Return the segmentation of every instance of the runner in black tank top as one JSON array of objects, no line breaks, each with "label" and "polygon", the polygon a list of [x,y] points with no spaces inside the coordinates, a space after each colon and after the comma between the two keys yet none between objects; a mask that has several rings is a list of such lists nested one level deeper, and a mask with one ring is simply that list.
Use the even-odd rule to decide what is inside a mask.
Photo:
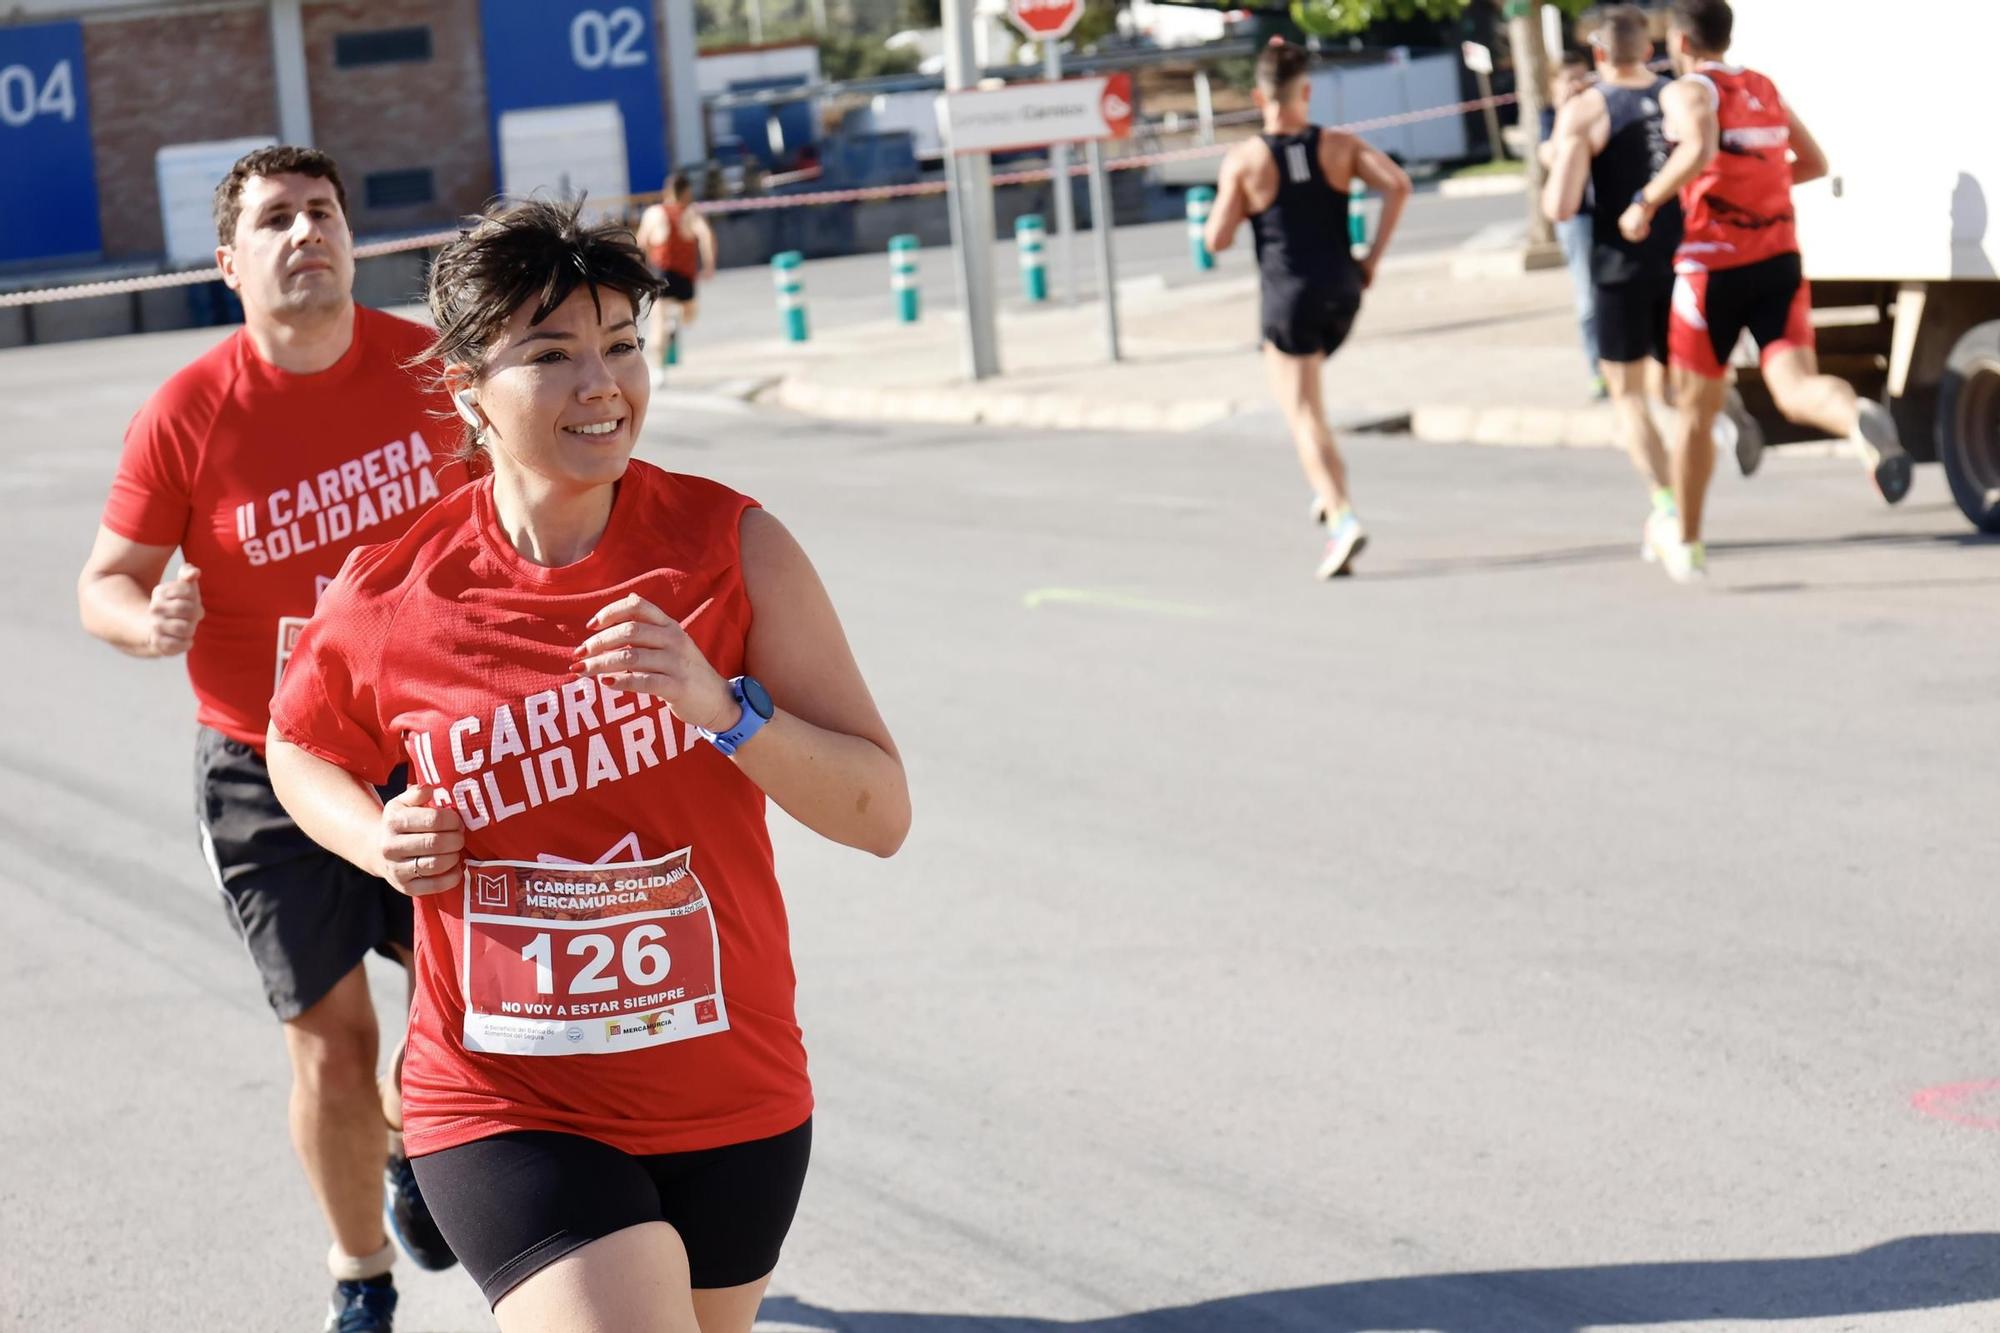
[{"label": "runner in black tank top", "polygon": [[[1222,164],[1217,201],[1204,233],[1207,246],[1218,254],[1228,249],[1246,220],[1252,229],[1261,277],[1260,327],[1267,369],[1314,496],[1313,516],[1327,528],[1327,546],[1315,573],[1323,578],[1345,573],[1367,538],[1349,503],[1346,468],[1325,420],[1320,381],[1325,358],[1343,343],[1410,191],[1408,178],[1389,158],[1355,137],[1315,126],[1309,120],[1308,56],[1304,49],[1275,38],[1258,59],[1255,96],[1264,118],[1263,136],[1234,145]],[[1383,206],[1372,247],[1357,261],[1348,240],[1348,180],[1357,179],[1382,194]]]},{"label": "runner in black tank top", "polygon": [[1328,182],[1320,158],[1321,127],[1310,125],[1297,133],[1261,135],[1277,166],[1278,190],[1273,203],[1249,218],[1262,280],[1261,329],[1263,340],[1287,355],[1331,355],[1347,337],[1359,308],[1362,289],[1361,272],[1347,243],[1349,192]]},{"label": "runner in black tank top", "polygon": [[1635,191],[1643,187],[1669,155],[1660,96],[1670,81],[1647,70],[1651,46],[1644,14],[1626,4],[1606,9],[1593,42],[1598,52],[1600,81],[1564,104],[1552,140],[1556,149],[1543,200],[1545,210],[1558,221],[1576,215],[1587,185],[1593,200],[1591,271],[1600,361],[1620,440],[1650,489],[1652,504],[1642,532],[1641,554],[1652,550],[1651,534],[1678,522],[1664,440],[1653,420],[1647,399],[1663,394],[1674,254],[1681,230],[1678,208],[1660,213],[1656,233],[1636,245],[1619,234],[1618,217]]}]

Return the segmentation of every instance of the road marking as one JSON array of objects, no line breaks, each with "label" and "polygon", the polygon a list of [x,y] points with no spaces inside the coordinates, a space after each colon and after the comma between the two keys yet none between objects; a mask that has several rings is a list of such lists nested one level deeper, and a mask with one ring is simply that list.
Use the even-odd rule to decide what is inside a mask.
[{"label": "road marking", "polygon": [[1990,1095],[2000,1091],[2000,1079],[1984,1079],[1921,1089],[1911,1097],[1911,1108],[1929,1117],[1970,1128],[1989,1131],[2000,1130],[2000,1116],[1974,1113],[1973,1105],[1990,1110],[1995,1099]]},{"label": "road marking", "polygon": [[1049,588],[1030,591],[1023,596],[1023,605],[1030,610],[1036,610],[1046,605],[1076,605],[1189,618],[1207,618],[1215,614],[1211,608],[1149,599],[1086,589]]}]

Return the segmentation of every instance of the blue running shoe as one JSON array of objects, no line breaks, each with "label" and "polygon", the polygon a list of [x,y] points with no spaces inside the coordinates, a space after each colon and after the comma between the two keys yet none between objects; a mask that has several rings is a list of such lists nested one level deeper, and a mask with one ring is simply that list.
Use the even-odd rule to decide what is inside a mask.
[{"label": "blue running shoe", "polygon": [[443,1271],[454,1266],[458,1261],[438,1228],[422,1195],[413,1169],[407,1157],[392,1152],[388,1159],[386,1171],[385,1219],[397,1242],[417,1266],[428,1271]]},{"label": "blue running shoe", "polygon": [[336,1283],[323,1333],[393,1333],[393,1318],[399,1296],[387,1275],[363,1281],[341,1281]]}]

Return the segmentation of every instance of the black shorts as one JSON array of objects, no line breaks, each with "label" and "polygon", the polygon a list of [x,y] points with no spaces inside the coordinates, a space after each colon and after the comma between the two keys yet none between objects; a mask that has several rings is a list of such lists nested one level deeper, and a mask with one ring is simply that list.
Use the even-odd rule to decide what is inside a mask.
[{"label": "black shorts", "polygon": [[671,270],[663,270],[658,274],[660,286],[660,299],[678,302],[690,302],[696,300],[696,286],[694,277],[689,274]]},{"label": "black shorts", "polygon": [[1633,363],[1651,358],[1665,365],[1668,358],[1669,322],[1675,274],[1669,269],[1617,283],[1596,285],[1594,290],[1599,358],[1610,363]]},{"label": "black shorts", "polygon": [[1261,313],[1262,340],[1289,356],[1330,355],[1340,347],[1349,334],[1359,309],[1359,295],[1348,288],[1323,288],[1295,282],[1274,281],[1267,277],[1262,284]]},{"label": "black shorts", "polygon": [[1785,348],[1815,349],[1810,285],[1803,275],[1801,257],[1794,251],[1748,265],[1718,270],[1691,269],[1678,275],[1674,296],[1671,351],[1674,364],[1708,379],[1722,379],[1740,336],[1747,330],[1759,347],[1760,364]]},{"label": "black shorts", "polygon": [[411,1159],[424,1198],[448,1243],[493,1306],[515,1286],[574,1250],[636,1224],[665,1221],[676,1229],[686,1250],[694,1289],[728,1288],[755,1281],[773,1271],[800,1198],[810,1155],[811,1120],[773,1137],[713,1149],[638,1157],[584,1136],[546,1131],[513,1131]]},{"label": "black shorts", "polygon": [[[311,841],[282,808],[272,790],[264,758],[247,745],[204,726],[198,734],[195,758],[197,811],[205,852],[235,927],[260,972],[269,1003],[281,1020],[293,1020],[320,1000],[373,949],[393,959],[389,944],[412,947],[413,913],[410,899]],[[403,789],[399,771],[384,797]]]}]

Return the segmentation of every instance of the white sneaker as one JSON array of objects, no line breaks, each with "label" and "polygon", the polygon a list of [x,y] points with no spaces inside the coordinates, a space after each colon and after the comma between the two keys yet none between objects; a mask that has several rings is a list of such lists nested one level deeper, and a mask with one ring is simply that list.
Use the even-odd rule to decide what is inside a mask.
[{"label": "white sneaker", "polygon": [[1675,539],[1660,551],[1660,561],[1669,578],[1678,584],[1690,584],[1704,582],[1707,576],[1704,544],[1700,542],[1684,542]]},{"label": "white sneaker", "polygon": [[1315,577],[1324,580],[1348,573],[1351,562],[1367,545],[1367,534],[1351,511],[1346,511],[1331,529],[1323,557],[1315,572]]},{"label": "white sneaker", "polygon": [[1858,421],[1853,437],[1885,502],[1894,505],[1907,495],[1913,480],[1913,461],[1900,444],[1899,433],[1889,410],[1875,400],[1861,399],[1858,404]]},{"label": "white sneaker", "polygon": [[1648,515],[1642,527],[1642,537],[1639,554],[1643,562],[1654,563],[1660,559],[1660,548],[1664,545],[1678,540],[1678,514],[1655,508]]}]

